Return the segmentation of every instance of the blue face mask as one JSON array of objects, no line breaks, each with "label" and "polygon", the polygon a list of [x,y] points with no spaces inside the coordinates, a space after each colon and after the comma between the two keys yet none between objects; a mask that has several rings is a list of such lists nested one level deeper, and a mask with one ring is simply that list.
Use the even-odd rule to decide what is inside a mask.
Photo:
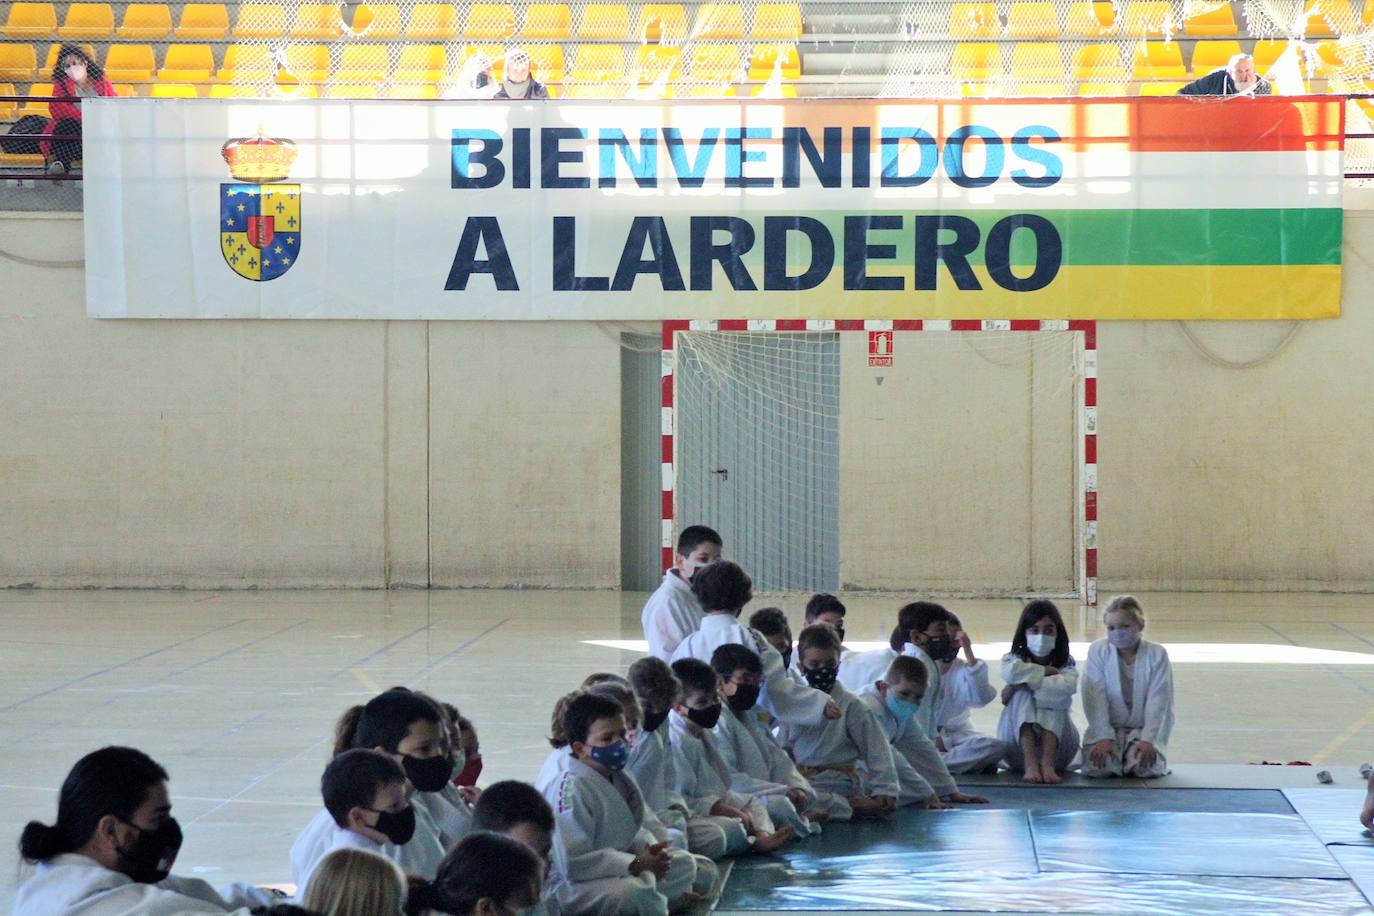
[{"label": "blue face mask", "polygon": [[900,699],[889,694],[885,700],[887,708],[898,722],[899,726],[903,726],[916,714],[920,707],[920,703]]},{"label": "blue face mask", "polygon": [[588,746],[588,755],[591,760],[611,772],[617,772],[624,769],[627,763],[629,754],[629,745],[624,739],[608,746]]}]

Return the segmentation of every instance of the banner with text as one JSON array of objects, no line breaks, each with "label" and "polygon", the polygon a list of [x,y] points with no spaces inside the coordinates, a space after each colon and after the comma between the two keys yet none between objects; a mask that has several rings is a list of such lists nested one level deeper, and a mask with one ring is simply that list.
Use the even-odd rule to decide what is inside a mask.
[{"label": "banner with text", "polygon": [[93,317],[395,319],[930,318],[1248,319],[1333,317],[1340,313],[1343,99],[1303,98],[955,101],[829,100],[686,102],[441,102],[95,99],[84,101],[87,303]]}]

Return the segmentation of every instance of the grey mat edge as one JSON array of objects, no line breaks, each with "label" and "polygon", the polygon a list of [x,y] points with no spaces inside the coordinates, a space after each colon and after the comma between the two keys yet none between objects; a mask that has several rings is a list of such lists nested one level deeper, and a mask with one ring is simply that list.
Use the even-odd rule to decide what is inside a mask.
[{"label": "grey mat edge", "polygon": [[1092,788],[1152,789],[1156,788],[1247,789],[1328,788],[1317,780],[1316,774],[1323,769],[1330,771],[1335,781],[1329,788],[1346,789],[1366,786],[1354,765],[1327,765],[1306,767],[1268,766],[1241,764],[1179,764],[1173,766],[1169,775],[1153,780],[1131,779],[1090,779],[1075,773],[1066,774],[1064,783],[1058,786],[1035,786],[1025,782],[1019,775],[1004,771],[994,774],[966,774],[954,777],[962,787],[1011,785],[1045,789]]}]

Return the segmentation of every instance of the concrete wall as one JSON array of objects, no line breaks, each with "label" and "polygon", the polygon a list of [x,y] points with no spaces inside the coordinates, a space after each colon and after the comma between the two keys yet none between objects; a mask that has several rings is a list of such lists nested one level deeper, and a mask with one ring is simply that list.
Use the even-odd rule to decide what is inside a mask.
[{"label": "concrete wall", "polygon": [[[620,383],[617,335],[591,324],[90,321],[84,317],[83,272],[20,265],[0,258],[0,585],[374,586],[401,584],[615,587],[620,579]],[[1174,323],[1107,325],[1100,332],[1102,574],[1105,588],[1374,588],[1374,307],[1374,210],[1347,212],[1344,317],[1303,325],[1280,354],[1256,369],[1222,368],[1202,358]],[[900,587],[902,553],[915,550],[951,589],[986,576],[1041,584],[1060,573],[1067,491],[1056,484],[1058,458],[1027,462],[1024,437],[1033,429],[1054,441],[1069,421],[1053,397],[1028,394],[1028,366],[994,368],[943,391],[944,414],[922,416],[934,434],[874,429],[863,420],[925,391],[912,380],[866,400],[863,387],[847,384],[843,449],[846,581]],[[0,251],[47,260],[81,258],[80,220],[50,216],[0,216]],[[890,440],[895,432],[920,456],[924,477],[902,512],[883,521],[874,483],[903,479],[861,437]],[[1198,337],[1226,359],[1246,361],[1267,353],[1289,329],[1284,322],[1193,327]],[[936,534],[921,521],[954,501],[966,510],[968,523]],[[962,441],[943,432],[956,420],[979,430]],[[975,403],[1005,405],[1005,412],[972,410]]]}]

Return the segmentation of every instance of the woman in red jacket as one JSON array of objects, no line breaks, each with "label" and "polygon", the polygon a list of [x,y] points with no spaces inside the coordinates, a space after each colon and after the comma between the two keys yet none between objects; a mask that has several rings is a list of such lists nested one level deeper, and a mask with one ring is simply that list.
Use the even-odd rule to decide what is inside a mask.
[{"label": "woman in red jacket", "polygon": [[40,142],[40,150],[48,161],[48,173],[61,175],[71,170],[72,163],[81,159],[81,114],[79,98],[116,95],[113,87],[90,55],[76,45],[64,45],[59,53],[52,75],[53,83],[52,96],[73,99],[73,101],[54,101],[49,104],[51,117],[44,131],[45,135],[65,138]]}]

